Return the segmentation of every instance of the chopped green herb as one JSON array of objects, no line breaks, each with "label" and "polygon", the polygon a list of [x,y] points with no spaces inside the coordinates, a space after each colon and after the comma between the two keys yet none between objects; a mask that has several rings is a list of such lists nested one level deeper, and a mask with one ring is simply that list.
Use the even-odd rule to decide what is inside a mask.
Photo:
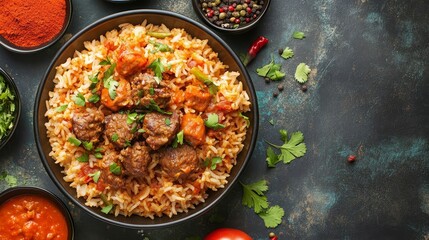
[{"label": "chopped green herb", "polygon": [[101,212],[105,213],[106,214],[107,214],[112,210],[113,206],[114,205],[110,204],[102,208]]},{"label": "chopped green herb", "polygon": [[138,90],[137,95],[139,98],[142,98],[144,94],[144,91],[142,90]]},{"label": "chopped green herb", "polygon": [[220,128],[225,128],[225,125],[219,123],[219,116],[217,114],[213,113],[210,113],[206,116],[208,117],[207,120],[204,121],[205,126],[206,126],[215,130],[222,129]]},{"label": "chopped green herb", "polygon": [[248,185],[241,183],[243,190],[242,203],[243,205],[254,209],[255,213],[260,213],[264,209],[268,208],[269,204],[268,203],[267,198],[264,194],[268,189],[267,181],[266,180],[262,180]]},{"label": "chopped green herb", "polygon": [[274,81],[282,79],[285,75],[285,73],[281,71],[281,65],[279,64],[275,64],[273,59],[269,64],[265,65],[262,67],[257,69],[256,71],[259,76],[266,77]]},{"label": "chopped green herb", "polygon": [[168,127],[169,126],[171,125],[171,121],[170,118],[165,118],[165,123]]},{"label": "chopped green herb", "polygon": [[173,148],[177,148],[178,144],[183,145],[183,138],[184,140],[183,130],[182,130],[180,131],[179,131],[176,135],[172,145]]},{"label": "chopped green herb", "polygon": [[161,39],[164,38],[168,37],[172,35],[170,32],[158,32],[148,31],[147,34],[149,36]]},{"label": "chopped green herb", "polygon": [[94,155],[94,157],[98,159],[102,159],[103,157],[102,153],[98,152],[95,152]]},{"label": "chopped green herb", "polygon": [[154,95],[155,93],[155,91],[153,87],[150,87],[149,89],[149,93],[150,95]]},{"label": "chopped green herb", "polygon": [[150,99],[150,103],[148,107],[151,110],[159,112],[159,113],[171,115],[172,113],[173,112],[168,112],[161,109],[156,102],[152,99]]},{"label": "chopped green herb", "polygon": [[121,172],[121,168],[117,163],[113,163],[109,165],[110,172],[111,172],[116,175],[120,175],[122,171]]},{"label": "chopped green herb", "polygon": [[267,156],[266,160],[268,165],[268,167],[275,167],[275,166],[280,160],[278,156],[271,147],[268,147],[267,150],[266,154]]},{"label": "chopped green herb", "polygon": [[311,70],[309,66],[304,63],[300,63],[297,67],[295,73],[295,79],[300,83],[305,83],[308,79],[308,74],[309,74]]},{"label": "chopped green herb", "polygon": [[67,109],[68,105],[69,104],[66,104],[62,105],[56,108],[56,112],[63,112]]},{"label": "chopped green herb", "polygon": [[213,95],[215,95],[216,94],[218,90],[218,86],[214,84],[214,82],[205,74],[197,67],[193,67],[190,71],[197,79],[205,84],[209,89],[209,93]]},{"label": "chopped green herb", "polygon": [[100,100],[100,96],[97,94],[93,94],[93,96],[92,94],[88,100],[88,102],[95,103],[96,103]]},{"label": "chopped green herb", "polygon": [[92,177],[94,182],[97,183],[101,174],[101,171],[99,170],[93,173],[88,174],[88,176]]},{"label": "chopped green herb", "polygon": [[74,99],[75,104],[79,106],[83,106],[81,107],[85,106],[85,98],[82,93],[78,93]]},{"label": "chopped green herb", "polygon": [[99,147],[94,150],[96,152],[102,152],[103,150],[103,148]]},{"label": "chopped green herb", "polygon": [[69,142],[76,146],[80,146],[81,145],[81,141],[78,139],[74,137],[69,137],[68,139],[68,143]]},{"label": "chopped green herb", "polygon": [[240,112],[239,115],[241,117],[246,121],[246,127],[249,127],[250,126],[250,122],[249,117],[248,117],[244,115]]},{"label": "chopped green herb", "polygon": [[294,55],[294,54],[293,50],[288,47],[286,47],[283,51],[281,55],[281,57],[285,58],[283,59],[288,59],[293,57]]},{"label": "chopped green herb", "polygon": [[214,157],[211,159],[207,159],[204,161],[204,165],[207,167],[210,167],[211,170],[215,170],[217,166],[217,164],[222,163],[222,158],[220,157]]},{"label": "chopped green herb", "polygon": [[266,142],[273,147],[280,150],[280,153],[276,159],[271,152],[268,154],[269,149],[267,149],[267,163],[269,167],[273,167],[277,163],[281,161],[284,163],[289,163],[296,158],[304,156],[307,150],[306,145],[304,142],[304,138],[303,133],[299,131],[292,133],[289,140],[288,139],[286,130],[282,130],[280,131],[282,142],[283,140],[284,144],[280,146],[279,145],[275,145],[267,141]]},{"label": "chopped green herb", "polygon": [[124,145],[127,147],[131,146],[131,141],[127,140],[126,140]]},{"label": "chopped green herb", "polygon": [[116,95],[116,90],[119,85],[119,82],[113,79],[113,76],[110,77],[104,81],[104,87],[108,89],[109,96],[113,101],[116,98],[117,94]]},{"label": "chopped green herb", "polygon": [[136,132],[140,133],[144,133],[146,131],[143,129],[138,129],[138,131]]},{"label": "chopped green herb", "polygon": [[107,59],[103,60],[98,64],[100,65],[111,65],[112,64],[109,58],[107,56]]},{"label": "chopped green herb", "polygon": [[111,139],[113,142],[117,142],[119,138],[119,137],[117,133],[114,133],[111,138]]},{"label": "chopped green herb", "polygon": [[293,34],[293,38],[301,40],[304,38],[305,38],[305,34],[304,33],[299,31],[295,31]]},{"label": "chopped green herb", "polygon": [[77,161],[82,162],[87,162],[89,161],[89,157],[88,153],[84,152],[81,156],[76,158]]},{"label": "chopped green herb", "polygon": [[95,89],[95,88],[97,85],[99,81],[98,77],[99,73],[99,72],[94,75],[89,77],[90,82],[91,80],[91,84],[89,88],[90,89]]},{"label": "chopped green herb", "polygon": [[84,141],[85,142],[82,142],[83,147],[87,150],[90,151],[93,149],[93,143],[92,142],[88,142]]},{"label": "chopped green herb", "polygon": [[160,60],[160,58],[158,58],[152,62],[148,67],[149,68],[150,68],[154,71],[155,75],[155,81],[159,84],[161,82],[162,78],[162,74],[165,70],[164,71],[164,66],[162,64]]},{"label": "chopped green herb", "polygon": [[258,215],[263,219],[264,223],[267,228],[274,228],[281,224],[283,216],[284,216],[284,209],[277,205],[274,206],[270,207],[262,212],[261,211]]},{"label": "chopped green herb", "polygon": [[127,114],[127,119],[126,121],[128,125],[130,125],[135,122],[136,122],[138,114],[139,113],[134,113],[136,112]]}]

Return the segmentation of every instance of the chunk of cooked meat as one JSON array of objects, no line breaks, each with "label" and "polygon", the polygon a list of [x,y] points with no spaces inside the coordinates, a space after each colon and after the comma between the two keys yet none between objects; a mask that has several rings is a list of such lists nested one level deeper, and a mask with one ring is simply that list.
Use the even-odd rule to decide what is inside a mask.
[{"label": "chunk of cooked meat", "polygon": [[[103,184],[104,184],[110,187],[110,189],[116,190],[125,188],[125,181],[123,177],[122,176],[122,166],[118,156],[120,156],[118,152],[114,150],[107,150],[104,155],[103,157],[103,161],[98,161],[99,167],[101,172],[99,181],[101,180]],[[120,168],[119,174],[116,174],[111,171],[111,166],[115,164]]]},{"label": "chunk of cooked meat", "polygon": [[138,123],[134,122],[130,124],[127,123],[127,114],[115,113],[105,117],[105,133],[110,142],[111,142],[118,148],[123,148],[130,145],[132,141],[137,135],[137,131],[139,128]]},{"label": "chunk of cooked meat", "polygon": [[200,163],[197,154],[196,150],[192,147],[186,144],[178,146],[177,148],[164,148],[158,152],[159,162],[163,171],[172,179],[181,181],[187,179],[194,179],[196,174],[200,169]]},{"label": "chunk of cooked meat", "polygon": [[194,109],[201,112],[204,112],[205,110],[209,105],[211,101],[212,97],[207,88],[208,87],[200,86],[190,85],[186,87],[185,94],[185,105],[190,108]]},{"label": "chunk of cooked meat", "polygon": [[140,48],[137,47],[132,49],[121,46],[119,49],[119,53],[117,61],[116,70],[120,75],[124,76],[128,76],[137,73],[141,71],[145,68],[146,65],[148,60],[147,59],[144,55],[144,51]]},{"label": "chunk of cooked meat", "polygon": [[178,111],[174,111],[172,115],[163,114],[155,112],[152,112],[145,115],[143,123],[143,128],[144,132],[143,136],[146,138],[146,143],[154,150],[156,150],[172,141],[177,133],[180,127],[180,116]]},{"label": "chunk of cooked meat", "polygon": [[184,139],[191,144],[191,145],[196,146],[203,144],[205,141],[205,128],[204,121],[201,116],[190,113],[186,113],[182,118],[181,126],[181,130],[183,130]]},{"label": "chunk of cooked meat", "polygon": [[110,96],[108,88],[103,88],[102,87],[100,100],[101,104],[102,104],[108,108],[113,111],[117,111],[124,107],[128,106],[132,104],[131,92],[131,88],[130,84],[127,80],[123,79],[118,80],[118,85],[115,90],[116,96],[113,98]]},{"label": "chunk of cooked meat", "polygon": [[97,109],[93,108],[87,108],[85,112],[77,112],[73,115],[72,120],[72,127],[73,131],[77,138],[83,141],[94,142],[94,143],[98,142],[104,126],[103,122],[104,118],[104,114]]},{"label": "chunk of cooked meat", "polygon": [[135,105],[147,107],[151,104],[151,101],[153,101],[161,108],[165,108],[169,103],[171,99],[171,92],[169,88],[162,81],[159,85],[155,80],[154,76],[148,73],[140,73],[132,78],[131,83],[131,92],[133,100]]},{"label": "chunk of cooked meat", "polygon": [[142,142],[135,142],[133,146],[122,150],[120,158],[125,170],[125,174],[137,178],[143,178],[147,173],[147,168],[152,159],[151,160],[150,151],[151,149]]}]

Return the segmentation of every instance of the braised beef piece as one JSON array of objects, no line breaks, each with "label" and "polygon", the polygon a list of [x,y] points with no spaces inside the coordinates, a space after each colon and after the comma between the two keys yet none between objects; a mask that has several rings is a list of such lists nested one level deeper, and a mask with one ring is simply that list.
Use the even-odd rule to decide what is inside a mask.
[{"label": "braised beef piece", "polygon": [[105,133],[109,140],[111,142],[118,148],[123,148],[130,145],[132,141],[137,135],[137,131],[139,128],[138,123],[134,122],[130,124],[127,123],[127,114],[115,113],[105,117]]},{"label": "braised beef piece", "polygon": [[167,173],[171,179],[181,181],[187,179],[196,179],[196,174],[200,168],[200,164],[198,159],[196,150],[192,147],[188,145],[184,144],[185,145],[180,145],[176,148],[169,147],[161,149],[158,154],[159,158],[159,162],[163,171]]},{"label": "braised beef piece", "polygon": [[156,150],[172,141],[177,133],[180,127],[180,116],[178,111],[174,111],[171,115],[163,114],[156,112],[152,112],[145,115],[143,123],[143,128],[144,132],[143,135],[146,139],[146,143],[154,150]]},{"label": "braised beef piece", "polygon": [[164,82],[157,83],[153,75],[146,73],[141,73],[134,76],[131,80],[131,93],[133,100],[134,104],[138,106],[147,107],[152,104],[153,101],[156,104],[161,108],[166,108],[170,101],[171,97],[170,90]]},{"label": "braised beef piece", "polygon": [[[111,189],[116,190],[125,188],[125,181],[123,177],[122,178],[123,172],[123,168],[119,159],[119,155],[120,156],[118,152],[114,150],[107,150],[104,155],[103,157],[103,161],[99,161],[99,167],[101,172],[100,177],[101,181],[108,186],[110,186]],[[119,174],[116,174],[112,172],[110,168],[112,164],[116,164],[120,169]]]},{"label": "braised beef piece", "polygon": [[93,142],[95,143],[99,141],[99,138],[103,130],[103,126],[104,114],[100,111],[95,108],[89,108],[84,112],[76,112],[73,116],[72,121],[72,125],[73,131],[77,138],[83,141]]},{"label": "braised beef piece", "polygon": [[124,173],[129,176],[137,178],[143,178],[147,173],[147,168],[152,159],[149,153],[151,149],[142,142],[135,142],[133,146],[122,150],[120,158],[122,163],[124,167]]}]

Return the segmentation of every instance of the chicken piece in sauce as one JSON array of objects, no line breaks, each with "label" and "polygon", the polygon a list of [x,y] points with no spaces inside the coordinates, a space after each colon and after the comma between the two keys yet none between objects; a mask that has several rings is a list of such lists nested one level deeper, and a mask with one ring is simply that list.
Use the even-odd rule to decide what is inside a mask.
[{"label": "chicken piece in sauce", "polygon": [[191,144],[191,145],[196,146],[203,144],[205,141],[205,128],[204,121],[201,116],[190,113],[186,114],[182,117],[181,127],[181,130],[183,130],[184,139]]},{"label": "chicken piece in sauce", "polygon": [[142,135],[146,138],[146,142],[154,151],[165,145],[170,143],[174,138],[178,131],[180,127],[180,116],[178,112],[179,111],[175,111],[170,115],[153,112],[146,114],[144,118],[143,125],[144,134]]},{"label": "chicken piece in sauce", "polygon": [[104,118],[104,114],[96,108],[87,108],[85,112],[77,112],[73,114],[72,121],[72,127],[73,131],[77,138],[83,141],[91,142],[95,143],[99,141],[100,136],[104,128],[104,123],[103,125]]},{"label": "chicken piece in sauce", "polygon": [[135,142],[132,146],[122,150],[120,154],[121,154],[120,158],[124,169],[124,173],[129,176],[139,179],[143,178],[147,173],[147,168],[152,159],[151,160],[150,151],[151,149],[142,142]]},{"label": "chicken piece in sauce", "polygon": [[200,162],[197,156],[196,150],[192,147],[186,144],[180,145],[176,148],[164,148],[160,150],[158,154],[159,160],[160,165],[163,171],[172,179],[181,181],[187,179],[191,180],[195,179],[197,174],[200,169]]},{"label": "chicken piece in sauce", "polygon": [[127,114],[115,113],[105,117],[105,134],[109,141],[113,143],[116,148],[123,148],[130,145],[134,138],[136,138],[138,134],[137,131],[139,128],[139,123],[133,122],[130,124],[127,123]]}]

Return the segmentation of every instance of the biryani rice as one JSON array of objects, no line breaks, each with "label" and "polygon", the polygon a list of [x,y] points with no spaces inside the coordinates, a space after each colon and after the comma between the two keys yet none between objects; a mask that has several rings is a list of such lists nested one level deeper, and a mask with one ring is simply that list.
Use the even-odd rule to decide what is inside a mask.
[{"label": "biryani rice", "polygon": [[[119,26],[119,30],[111,30],[97,40],[84,42],[85,50],[75,52],[74,56],[56,68],[56,74],[54,79],[55,87],[49,94],[49,99],[46,103],[47,109],[46,116],[49,120],[46,124],[47,133],[52,150],[49,155],[63,168],[64,178],[76,191],[77,197],[82,197],[86,199],[86,206],[101,207],[106,206],[101,197],[101,193],[113,203],[115,215],[122,215],[129,216],[133,214],[150,218],[165,215],[171,217],[176,214],[192,209],[198,204],[205,201],[208,195],[208,189],[215,191],[226,186],[230,170],[236,163],[237,156],[243,148],[243,142],[246,137],[246,120],[238,114],[250,111],[250,103],[249,98],[238,78],[240,73],[228,71],[228,67],[218,59],[218,54],[208,45],[208,41],[195,38],[186,33],[183,29],[169,29],[163,25],[158,26],[144,22],[139,25],[123,24]],[[79,180],[79,174],[83,164],[75,159],[85,150],[70,143],[67,138],[74,136],[72,129],[72,122],[73,112],[78,108],[73,99],[79,91],[87,99],[91,94],[89,88],[91,84],[89,77],[100,71],[100,62],[107,58],[108,51],[106,44],[118,45],[125,42],[136,43],[143,41],[147,43],[154,38],[146,34],[150,31],[161,32],[171,32],[170,37],[154,40],[167,44],[175,50],[174,52],[155,52],[152,44],[146,44],[145,49],[145,57],[151,62],[159,57],[165,66],[170,66],[170,71],[174,73],[174,78],[168,82],[169,86],[173,91],[186,85],[193,77],[187,64],[188,59],[202,63],[202,69],[204,73],[210,76],[214,83],[219,89],[215,97],[216,101],[227,100],[232,102],[233,113],[226,115],[224,121],[226,128],[220,140],[213,137],[206,136],[204,145],[197,149],[198,157],[202,160],[216,156],[220,156],[223,160],[214,171],[207,166],[195,184],[181,184],[171,181],[160,173],[156,174],[158,161],[154,158],[148,167],[148,174],[145,180],[152,183],[155,187],[145,184],[141,184],[133,179],[127,179],[127,190],[118,190],[114,191],[108,188],[101,191],[97,189],[94,183],[84,183]],[[56,109],[67,104],[65,111],[60,112]],[[90,156],[89,165],[99,160]],[[195,111],[184,106],[184,113]],[[109,139],[104,139],[104,144],[108,144]],[[109,56],[114,60],[118,56]]]}]

